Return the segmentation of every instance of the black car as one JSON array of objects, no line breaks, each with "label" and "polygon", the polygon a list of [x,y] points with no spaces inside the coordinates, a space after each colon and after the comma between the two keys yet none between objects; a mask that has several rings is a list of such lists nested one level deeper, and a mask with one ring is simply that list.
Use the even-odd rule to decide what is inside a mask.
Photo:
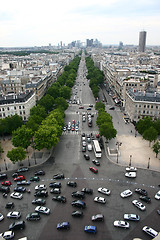
[{"label": "black car", "polygon": [[32,200],[32,204],[33,204],[37,205],[42,206],[46,204],[46,200],[39,198],[40,199],[36,199]]},{"label": "black car", "polygon": [[74,200],[76,201],[72,201],[71,205],[72,203],[72,207],[73,206],[83,209],[86,207],[86,203],[82,201],[78,200]]},{"label": "black car", "polygon": [[8,202],[5,207],[5,208],[10,209],[14,208],[14,206],[15,206],[13,202]]},{"label": "black car", "polygon": [[7,193],[11,192],[10,191],[10,187],[8,186],[0,186],[0,192]]},{"label": "black car", "polygon": [[13,230],[24,229],[25,227],[25,222],[23,221],[16,221],[18,222],[13,222],[13,223],[9,225],[9,230]]},{"label": "black car", "polygon": [[148,195],[147,191],[143,189],[138,188],[134,190],[136,191],[135,192],[142,195],[147,196]]},{"label": "black car", "polygon": [[36,176],[45,175],[45,171],[43,170],[39,170],[35,172],[35,174]]},{"label": "black car", "polygon": [[16,172],[12,174],[13,179],[14,178],[19,176],[20,175]]},{"label": "black car", "polygon": [[90,156],[86,154],[84,154],[84,158],[87,160],[90,160]]},{"label": "black car", "polygon": [[68,181],[67,184],[68,186],[75,187],[77,186],[77,183],[73,181]]},{"label": "black car", "polygon": [[27,220],[30,221],[36,221],[41,219],[39,218],[41,218],[39,213],[33,212],[34,213],[29,213],[26,217]]},{"label": "black car", "polygon": [[44,190],[39,191],[35,192],[34,196],[39,197],[48,197],[48,191]]},{"label": "black car", "polygon": [[98,160],[94,159],[92,161],[96,166],[100,166],[100,162]]},{"label": "black car", "polygon": [[20,168],[15,172],[19,173],[29,171],[29,168],[27,167],[23,167],[21,168]]},{"label": "black car", "polygon": [[85,137],[85,133],[82,133],[82,137]]},{"label": "black car", "polygon": [[39,176],[33,176],[35,177],[31,177],[30,180],[32,182],[36,182],[40,181],[40,180]]},{"label": "black car", "polygon": [[86,146],[82,146],[82,152],[86,152]]},{"label": "black car", "polygon": [[81,211],[73,211],[72,214],[73,217],[82,217],[83,216],[83,212]]},{"label": "black car", "polygon": [[147,196],[140,196],[139,198],[143,201],[147,203],[151,203],[151,198]]},{"label": "black car", "polygon": [[87,194],[91,194],[89,195],[93,194],[93,189],[87,188],[82,188],[82,190],[81,191]]},{"label": "black car", "polygon": [[18,181],[17,183],[18,187],[20,185],[30,185],[30,181],[24,180],[22,181]]},{"label": "black car", "polygon": [[49,184],[49,187],[54,188],[61,188],[61,183],[59,182],[53,182]]},{"label": "black car", "polygon": [[72,197],[81,198],[79,199],[84,199],[85,197],[85,193],[80,191],[76,191],[72,193]]},{"label": "black car", "polygon": [[55,194],[60,194],[61,192],[60,188],[52,188],[50,192],[50,193]]},{"label": "black car", "polygon": [[21,186],[18,186],[14,188],[14,191],[19,192],[24,192],[22,193],[26,192],[26,188]]},{"label": "black car", "polygon": [[1,174],[0,175],[0,180],[4,180],[8,178],[7,175],[8,174],[3,173]]},{"label": "black car", "polygon": [[116,108],[113,106],[108,109],[110,110],[114,110]]},{"label": "black car", "polygon": [[55,174],[53,177],[53,179],[64,179],[64,174],[62,173],[58,173],[60,174]]},{"label": "black car", "polygon": [[66,197],[62,196],[58,195],[60,196],[56,196],[51,199],[53,200],[64,203],[66,202]]}]

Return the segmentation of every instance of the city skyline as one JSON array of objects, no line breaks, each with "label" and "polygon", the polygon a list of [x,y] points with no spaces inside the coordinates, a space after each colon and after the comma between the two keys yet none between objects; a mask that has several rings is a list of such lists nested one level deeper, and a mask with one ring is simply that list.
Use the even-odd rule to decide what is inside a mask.
[{"label": "city skyline", "polygon": [[1,34],[0,41],[0,47],[15,47],[38,46],[45,46],[51,43],[51,45],[58,45],[61,41],[66,44],[70,43],[74,40],[79,40],[86,43],[86,39],[98,39],[103,45],[112,44],[117,44],[121,41],[126,44],[138,45],[139,39],[139,32],[145,30],[147,33],[147,38],[146,45],[160,45],[159,41],[160,37],[160,16],[159,17],[160,3],[158,0],[136,0],[131,2],[128,0],[93,0],[76,2],[72,0],[55,2],[48,0],[44,2],[34,1],[29,0],[25,3],[19,0],[15,0],[14,2],[4,1],[1,3],[0,16],[0,30]]}]

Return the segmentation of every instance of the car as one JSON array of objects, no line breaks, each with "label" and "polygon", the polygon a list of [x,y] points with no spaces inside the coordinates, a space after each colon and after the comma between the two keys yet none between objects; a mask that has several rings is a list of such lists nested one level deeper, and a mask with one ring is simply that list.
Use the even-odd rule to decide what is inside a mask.
[{"label": "car", "polygon": [[100,187],[99,189],[98,187],[98,192],[102,193],[106,195],[110,195],[111,191],[110,190],[106,188]]},{"label": "car", "polygon": [[110,110],[115,110],[115,107],[113,106],[108,109]]},{"label": "car", "polygon": [[20,168],[15,172],[19,173],[29,171],[29,168],[27,167],[22,167]]},{"label": "car", "polygon": [[58,195],[60,196],[56,196],[52,198],[52,200],[57,201],[63,203],[67,202],[66,201],[66,197],[62,196]]},{"label": "car", "polygon": [[39,176],[33,176],[35,177],[31,177],[30,180],[32,182],[36,182],[40,181],[40,180]]},{"label": "car", "polygon": [[86,154],[84,154],[84,158],[87,160],[90,160],[90,156]]},{"label": "car", "polygon": [[50,214],[50,209],[46,207],[42,206],[37,206],[35,209],[36,212],[48,215]]},{"label": "car", "polygon": [[14,188],[14,191],[17,192],[26,192],[26,188],[21,186],[18,186]]},{"label": "car", "polygon": [[0,180],[3,180],[8,178],[7,174],[3,173],[1,173],[0,176]]},{"label": "car", "polygon": [[25,177],[22,175],[16,177],[15,176],[14,181],[20,181],[25,180]]},{"label": "car", "polygon": [[147,203],[151,203],[151,198],[147,196],[140,196],[139,198],[143,201]]},{"label": "car", "polygon": [[61,192],[60,188],[52,188],[50,192],[51,193],[56,194],[60,194]]},{"label": "car", "polygon": [[137,168],[135,167],[126,167],[126,171],[129,172],[136,172],[137,170]]},{"label": "car", "polygon": [[131,190],[128,189],[126,190],[122,192],[121,192],[120,196],[123,198],[125,198],[131,196],[133,194]]},{"label": "car", "polygon": [[75,131],[78,131],[79,129],[78,125],[77,127],[76,125]]},{"label": "car", "polygon": [[95,197],[94,200],[95,202],[105,204],[106,203],[106,199],[102,197]]},{"label": "car", "polygon": [[135,191],[137,193],[141,195],[147,196],[148,194],[146,190],[140,188],[136,188]]},{"label": "car", "polygon": [[27,214],[26,219],[26,220],[31,221],[35,221],[40,220],[41,217],[39,213],[38,212],[35,212]]},{"label": "car", "polygon": [[87,149],[88,147],[88,151],[92,151],[92,145],[90,144],[89,143]]},{"label": "car", "polygon": [[73,181],[68,181],[67,184],[68,186],[75,187],[77,186],[77,183]]},{"label": "car", "polygon": [[73,128],[70,130],[75,131],[75,127],[71,127]]},{"label": "car", "polygon": [[84,107],[83,106],[79,106],[79,109],[84,109]]},{"label": "car", "polygon": [[73,211],[72,214],[73,217],[82,217],[83,216],[83,212],[81,211]]},{"label": "car", "polygon": [[16,192],[14,192],[10,194],[10,197],[16,199],[22,199],[23,198],[23,194]]},{"label": "car", "polygon": [[66,229],[68,229],[66,230],[70,229],[70,223],[68,222],[60,222],[62,223],[58,223],[57,226],[57,230]]},{"label": "car", "polygon": [[153,228],[146,226],[144,226],[142,230],[149,235],[154,238],[157,236],[158,236],[158,232],[153,229]]},{"label": "car", "polygon": [[87,138],[88,143],[91,143],[91,139],[92,138],[88,137]]},{"label": "car", "polygon": [[87,143],[86,145],[86,141],[83,141],[82,144],[82,146],[86,147]]},{"label": "car", "polygon": [[0,220],[1,222],[4,218],[3,214],[1,212],[0,214]]},{"label": "car", "polygon": [[3,233],[0,233],[0,237],[2,237],[2,239],[10,239],[14,238],[14,232],[12,231],[7,231]]},{"label": "car", "polygon": [[63,130],[65,132],[67,130],[65,126],[64,125]]},{"label": "car", "polygon": [[14,203],[12,202],[8,202],[5,207],[6,209],[10,209],[14,208]]},{"label": "car", "polygon": [[35,192],[34,196],[39,197],[48,197],[48,191],[44,190],[40,190],[36,192]]},{"label": "car", "polygon": [[87,110],[92,110],[92,108],[90,107],[88,107]]},{"label": "car", "polygon": [[38,176],[45,175],[45,171],[43,170],[39,170],[35,172],[35,176]]},{"label": "car", "polygon": [[82,133],[82,137],[85,137],[85,133]]},{"label": "car", "polygon": [[53,177],[53,179],[64,179],[64,174],[62,173],[57,173],[59,174],[55,174]]},{"label": "car", "polygon": [[156,200],[160,200],[160,191],[159,191],[155,194],[155,198]]},{"label": "car", "polygon": [[11,192],[10,191],[10,187],[8,186],[0,186],[0,192],[7,193]]},{"label": "car", "polygon": [[93,215],[91,218],[92,221],[104,221],[104,215],[102,214],[95,214],[97,215]]},{"label": "car", "polygon": [[1,184],[4,186],[9,186],[13,184],[9,181],[3,181]]},{"label": "car", "polygon": [[49,185],[49,187],[54,188],[61,188],[61,182],[51,182]]},{"label": "car", "polygon": [[81,191],[87,194],[88,194],[92,195],[93,193],[93,189],[87,188],[82,188],[82,190]]},{"label": "car", "polygon": [[17,185],[30,185],[30,181],[24,180],[23,181],[19,181],[18,180]]},{"label": "car", "polygon": [[98,134],[96,134],[96,138],[100,138],[100,135]]},{"label": "car", "polygon": [[133,205],[134,205],[142,211],[145,211],[146,209],[146,208],[142,203],[137,200],[134,200],[132,201]]},{"label": "car", "polygon": [[72,197],[81,198],[79,199],[84,199],[85,197],[85,193],[80,191],[74,191],[76,192],[72,192]]},{"label": "car", "polygon": [[13,179],[14,178],[20,175],[16,172],[12,174]]},{"label": "car", "polygon": [[16,221],[18,222],[14,222],[9,225],[9,230],[16,230],[21,229],[21,230],[25,228],[25,222],[23,221]]},{"label": "car", "polygon": [[86,152],[86,146],[82,146],[82,152]]},{"label": "car", "polygon": [[158,209],[157,212],[160,216],[160,209]]},{"label": "car", "polygon": [[7,218],[14,218],[19,219],[21,217],[21,213],[18,211],[11,211],[13,212],[9,212],[7,215]]},{"label": "car", "polygon": [[42,184],[41,185],[37,185],[35,188],[36,192],[38,190],[46,190],[47,189],[46,185]]},{"label": "car", "polygon": [[80,200],[74,200],[76,201],[72,201],[71,205],[76,207],[84,209],[86,207],[86,203]]},{"label": "car", "polygon": [[136,172],[127,172],[126,174],[125,172],[125,177],[132,178],[136,178]]},{"label": "car", "polygon": [[32,204],[38,205],[42,206],[46,204],[46,200],[39,198],[38,199],[34,199],[32,200]]},{"label": "car", "polygon": [[84,227],[84,231],[87,233],[94,233],[94,235],[97,231],[96,226],[94,226],[88,225]]},{"label": "car", "polygon": [[116,220],[115,222],[114,220],[114,225],[115,227],[119,227],[127,229],[129,228],[129,223],[125,221],[121,220]]},{"label": "car", "polygon": [[140,220],[140,216],[135,214],[124,214],[124,218],[125,220],[138,221]]},{"label": "car", "polygon": [[98,169],[97,169],[93,167],[89,167],[89,170],[95,173],[98,173]]},{"label": "car", "polygon": [[98,160],[94,159],[92,161],[96,166],[100,166],[100,162]]}]

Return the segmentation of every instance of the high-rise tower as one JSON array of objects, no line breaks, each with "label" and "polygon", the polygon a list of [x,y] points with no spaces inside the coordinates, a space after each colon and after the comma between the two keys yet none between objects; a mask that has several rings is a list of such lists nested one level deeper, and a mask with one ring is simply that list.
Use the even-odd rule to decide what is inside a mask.
[{"label": "high-rise tower", "polygon": [[147,32],[145,31],[141,31],[139,34],[139,51],[141,52],[145,52],[146,42],[146,36]]}]

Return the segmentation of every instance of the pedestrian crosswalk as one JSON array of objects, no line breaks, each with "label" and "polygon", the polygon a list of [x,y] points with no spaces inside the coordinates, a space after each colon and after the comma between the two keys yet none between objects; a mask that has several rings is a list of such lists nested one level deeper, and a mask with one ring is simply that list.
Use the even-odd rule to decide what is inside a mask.
[{"label": "pedestrian crosswalk", "polygon": [[62,135],[81,135],[83,131],[85,134],[91,134],[91,132],[93,136],[99,133],[98,131],[91,131],[93,130],[88,131],[84,131],[78,130],[80,131],[75,132],[77,131],[68,131],[62,132]]}]

